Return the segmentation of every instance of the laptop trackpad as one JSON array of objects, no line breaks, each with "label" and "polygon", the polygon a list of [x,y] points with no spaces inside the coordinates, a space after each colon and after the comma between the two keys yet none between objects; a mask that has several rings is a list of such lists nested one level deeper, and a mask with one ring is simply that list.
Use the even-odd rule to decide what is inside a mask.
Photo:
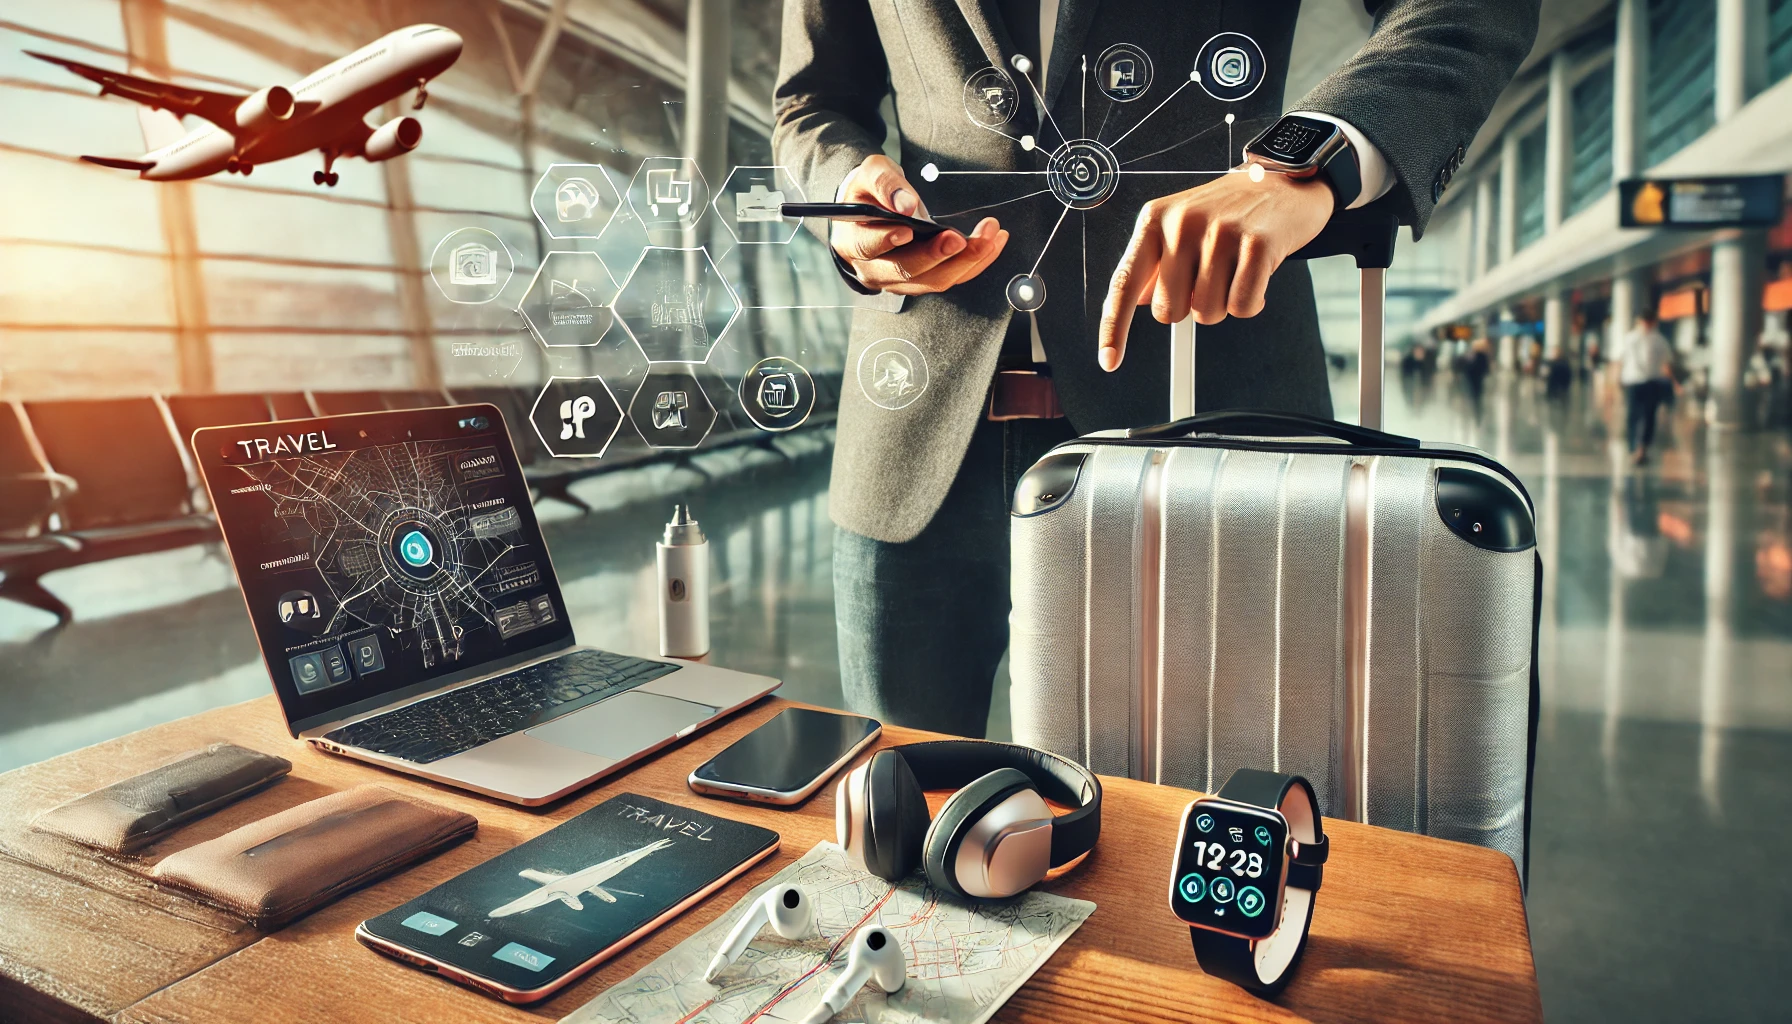
[{"label": "laptop trackpad", "polygon": [[629,691],[528,731],[527,735],[561,746],[616,760],[622,760],[715,716],[717,708],[661,695]]}]

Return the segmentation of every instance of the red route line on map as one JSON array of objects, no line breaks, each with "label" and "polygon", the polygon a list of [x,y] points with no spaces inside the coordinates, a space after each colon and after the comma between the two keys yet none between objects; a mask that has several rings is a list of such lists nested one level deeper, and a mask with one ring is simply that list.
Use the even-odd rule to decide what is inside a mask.
[{"label": "red route line on map", "polygon": [[[892,885],[887,892],[874,904],[848,932],[835,941],[822,962],[802,975],[772,998],[751,1015],[743,1020],[742,1024],[754,1024],[779,1002],[811,978],[828,969],[844,944],[891,899],[897,888]],[[691,1018],[687,1017],[678,1023],[683,1024]]]}]

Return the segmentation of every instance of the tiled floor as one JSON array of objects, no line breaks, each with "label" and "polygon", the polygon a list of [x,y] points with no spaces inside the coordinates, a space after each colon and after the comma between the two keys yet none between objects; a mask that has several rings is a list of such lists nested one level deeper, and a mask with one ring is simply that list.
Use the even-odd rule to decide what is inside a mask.
[{"label": "tiled floor", "polygon": [[[1468,442],[1492,452],[1522,474],[1538,505],[1546,575],[1542,668],[1544,702],[1536,766],[1529,915],[1547,1014],[1554,1021],[1787,1020],[1781,975],[1792,956],[1792,877],[1780,862],[1792,842],[1792,494],[1792,440],[1785,431],[1713,437],[1692,419],[1673,418],[1655,465],[1631,472],[1610,449],[1604,396],[1582,390],[1560,403],[1547,402],[1528,380],[1490,386],[1479,412],[1443,378],[1429,386],[1390,381],[1390,430]],[[629,652],[654,646],[653,544],[674,492],[685,490],[710,536],[715,560],[714,639],[720,663],[782,677],[789,697],[837,705],[825,451],[789,463],[766,457],[706,485],[688,472],[585,485],[606,509],[584,519],[544,505],[547,533],[580,639]],[[212,551],[190,549],[69,571],[47,581],[78,610],[74,625],[53,633],[39,614],[0,602],[0,771],[169,718],[266,693],[267,682],[228,571]],[[999,679],[990,735],[1007,735],[1006,687]],[[1340,415],[1352,416],[1348,381],[1339,381]]]}]

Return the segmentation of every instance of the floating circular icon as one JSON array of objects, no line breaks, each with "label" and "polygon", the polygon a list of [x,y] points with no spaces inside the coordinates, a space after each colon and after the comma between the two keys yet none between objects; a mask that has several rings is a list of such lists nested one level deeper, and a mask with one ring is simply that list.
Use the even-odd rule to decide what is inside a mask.
[{"label": "floating circular icon", "polygon": [[1203,833],[1211,832],[1215,824],[1214,818],[1209,814],[1203,813],[1197,816],[1195,823],[1198,830]]},{"label": "floating circular icon", "polygon": [[749,369],[740,382],[738,393],[743,409],[754,424],[764,430],[778,432],[794,429],[807,419],[815,404],[816,392],[813,378],[804,367],[785,357],[774,356],[761,360]]},{"label": "floating circular icon", "polygon": [[1178,883],[1178,891],[1187,902],[1194,903],[1200,902],[1206,894],[1207,885],[1203,876],[1195,873],[1185,874]]},{"label": "floating circular icon", "polygon": [[601,236],[621,207],[622,197],[607,168],[598,164],[555,163],[549,166],[538,180],[531,197],[532,210],[548,235],[554,239],[596,238]]},{"label": "floating circular icon", "polygon": [[1042,307],[1046,299],[1046,288],[1044,279],[1035,274],[1021,274],[1012,278],[1006,288],[1006,295],[1011,308],[1021,312],[1033,312]]},{"label": "floating circular icon", "polygon": [[1262,50],[1252,38],[1241,33],[1225,32],[1212,36],[1198,52],[1195,68],[1196,79],[1204,91],[1214,98],[1224,102],[1235,102],[1251,96],[1263,81],[1266,71],[1266,63]]},{"label": "floating circular icon", "polygon": [[402,510],[390,517],[385,531],[387,564],[396,571],[391,577],[402,586],[415,590],[414,584],[428,584],[444,570],[442,531],[427,512],[418,509]]},{"label": "floating circular icon", "polygon": [[628,205],[645,229],[680,229],[694,226],[701,218],[710,200],[708,186],[694,161],[680,157],[650,157],[645,159],[631,181],[628,192]]},{"label": "floating circular icon", "polygon": [[1047,185],[1055,197],[1068,208],[1088,210],[1099,206],[1111,196],[1118,183],[1119,165],[1111,150],[1093,139],[1079,139],[1064,143],[1052,154],[1046,168]]},{"label": "floating circular icon", "polygon": [[648,373],[635,393],[629,407],[629,416],[649,447],[660,449],[689,449],[698,447],[719,418],[717,412],[696,378],[693,365],[686,369],[661,368]]},{"label": "floating circular icon", "polygon": [[1153,80],[1153,66],[1149,57],[1142,49],[1131,44],[1121,43],[1109,47],[1099,56],[1093,69],[1097,82],[1098,90],[1115,102],[1130,102],[1144,95]]},{"label": "floating circular icon", "polygon": [[1019,93],[1013,81],[1006,72],[994,67],[989,67],[975,73],[967,80],[964,90],[964,105],[967,115],[973,123],[986,128],[998,128],[1008,123],[1019,109]]},{"label": "floating circular icon", "polygon": [[801,225],[801,218],[784,218],[780,207],[787,202],[804,202],[804,194],[792,175],[782,166],[739,166],[732,170],[713,201],[714,211],[739,244],[789,243]]},{"label": "floating circular icon", "polygon": [[550,377],[530,412],[531,423],[546,450],[556,458],[585,457],[601,457],[619,429],[624,412],[606,383],[600,377]]},{"label": "floating circular icon", "polygon": [[547,254],[523,296],[519,309],[544,344],[550,347],[594,346],[600,342],[614,320],[611,308],[617,289],[606,266],[595,252],[552,252]]},{"label": "floating circular icon", "polygon": [[445,297],[452,302],[471,305],[490,302],[497,297],[514,273],[514,261],[507,247],[495,233],[483,228],[467,227],[452,232],[440,241],[431,256],[430,271],[432,278]]},{"label": "floating circular icon", "polygon": [[283,626],[311,636],[321,635],[328,624],[322,613],[322,605],[312,592],[302,590],[294,590],[281,594],[276,603],[276,612]]},{"label": "floating circular icon", "polygon": [[899,338],[885,338],[872,343],[861,353],[857,366],[857,378],[864,393],[873,404],[888,410],[900,410],[912,404],[926,389],[929,374],[925,357],[919,348],[909,341]]},{"label": "floating circular icon", "polygon": [[739,314],[740,303],[704,248],[647,247],[617,294],[613,305],[617,316],[649,362],[704,362]]}]

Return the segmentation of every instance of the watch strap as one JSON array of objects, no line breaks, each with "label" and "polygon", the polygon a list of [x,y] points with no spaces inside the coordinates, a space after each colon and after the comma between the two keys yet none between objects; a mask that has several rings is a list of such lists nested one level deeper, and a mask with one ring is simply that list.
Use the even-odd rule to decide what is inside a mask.
[{"label": "watch strap", "polygon": [[1318,802],[1310,783],[1302,776],[1251,769],[1238,769],[1216,795],[1223,799],[1277,810],[1287,822],[1290,836],[1295,840],[1296,852],[1289,864],[1278,929],[1266,939],[1254,941],[1191,926],[1191,940],[1202,970],[1260,995],[1272,996],[1282,990],[1304,951],[1316,894],[1323,880],[1323,863],[1329,858],[1329,843],[1324,834]]},{"label": "watch strap", "polygon": [[1318,167],[1317,171],[1328,183],[1335,195],[1336,210],[1341,211],[1348,208],[1362,194],[1362,176],[1357,156],[1346,135],[1344,144],[1337,148],[1327,160]]}]

